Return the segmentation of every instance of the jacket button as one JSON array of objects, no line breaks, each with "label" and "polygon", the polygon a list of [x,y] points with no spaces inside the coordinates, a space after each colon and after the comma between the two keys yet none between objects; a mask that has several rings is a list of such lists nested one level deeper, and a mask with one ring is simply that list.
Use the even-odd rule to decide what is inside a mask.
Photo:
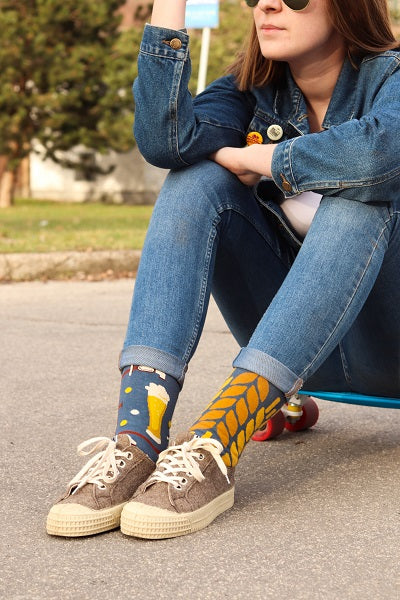
[{"label": "jacket button", "polygon": [[281,126],[276,124],[272,124],[274,125],[269,126],[267,130],[267,134],[268,138],[272,141],[277,141],[281,139],[283,135],[283,130]]},{"label": "jacket button", "polygon": [[260,144],[264,143],[263,142],[263,138],[261,134],[257,132],[253,131],[248,133],[246,137],[246,141],[247,145]]},{"label": "jacket button", "polygon": [[283,173],[280,174],[280,175],[282,182],[282,188],[287,192],[292,192],[292,186],[288,180],[285,177]]},{"label": "jacket button", "polygon": [[181,40],[177,38],[173,38],[170,42],[170,44],[169,44],[172,49],[177,50],[181,48],[182,46],[182,42]]}]

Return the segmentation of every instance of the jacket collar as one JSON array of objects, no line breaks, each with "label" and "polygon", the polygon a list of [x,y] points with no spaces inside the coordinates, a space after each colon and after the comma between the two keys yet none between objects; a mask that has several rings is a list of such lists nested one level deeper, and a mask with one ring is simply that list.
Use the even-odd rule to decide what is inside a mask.
[{"label": "jacket collar", "polygon": [[[358,72],[352,65],[347,57],[344,62],[336,84],[322,125],[324,129],[328,129],[334,125],[338,125],[352,118],[354,113],[356,85]],[[287,67],[286,74],[286,85],[284,89],[279,89],[276,91],[273,108],[276,115],[279,115],[280,119],[289,123],[302,135],[309,133],[309,127],[307,115],[307,108],[304,96],[292,77],[289,67]]]}]

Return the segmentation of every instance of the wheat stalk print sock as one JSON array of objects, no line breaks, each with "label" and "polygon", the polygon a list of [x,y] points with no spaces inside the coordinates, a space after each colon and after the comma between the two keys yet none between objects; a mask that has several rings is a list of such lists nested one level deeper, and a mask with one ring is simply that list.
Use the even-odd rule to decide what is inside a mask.
[{"label": "wheat stalk print sock", "polygon": [[211,437],[220,441],[224,448],[222,459],[227,466],[235,466],[245,446],[255,431],[260,428],[263,423],[277,413],[287,400],[282,392],[267,380],[259,375],[236,367],[233,372],[223,385],[201,416],[190,428],[190,432],[202,437]]},{"label": "wheat stalk print sock", "polygon": [[116,434],[129,434],[136,442],[138,447],[149,456],[152,460],[156,461],[160,452],[168,446],[171,421],[180,389],[180,385],[173,377],[158,370],[145,366],[132,365],[123,369],[121,382],[120,399],[118,411]]}]

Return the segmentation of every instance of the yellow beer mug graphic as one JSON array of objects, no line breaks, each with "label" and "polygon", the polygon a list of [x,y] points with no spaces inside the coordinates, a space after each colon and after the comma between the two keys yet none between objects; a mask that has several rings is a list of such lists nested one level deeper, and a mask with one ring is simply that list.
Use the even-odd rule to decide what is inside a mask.
[{"label": "yellow beer mug graphic", "polygon": [[170,398],[166,390],[163,386],[151,383],[149,385],[144,387],[148,392],[147,400],[149,416],[149,422],[148,427],[146,430],[147,434],[155,441],[159,444],[161,443],[161,432],[162,420],[166,410]]}]

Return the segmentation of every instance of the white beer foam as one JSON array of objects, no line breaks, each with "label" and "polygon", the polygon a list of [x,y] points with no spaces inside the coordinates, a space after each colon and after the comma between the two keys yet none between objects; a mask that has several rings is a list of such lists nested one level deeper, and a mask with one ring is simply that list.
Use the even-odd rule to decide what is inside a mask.
[{"label": "white beer foam", "polygon": [[148,395],[154,396],[159,398],[165,402],[166,404],[168,403],[170,399],[169,395],[164,387],[160,385],[151,382],[148,386],[145,386],[145,388],[148,392]]}]

